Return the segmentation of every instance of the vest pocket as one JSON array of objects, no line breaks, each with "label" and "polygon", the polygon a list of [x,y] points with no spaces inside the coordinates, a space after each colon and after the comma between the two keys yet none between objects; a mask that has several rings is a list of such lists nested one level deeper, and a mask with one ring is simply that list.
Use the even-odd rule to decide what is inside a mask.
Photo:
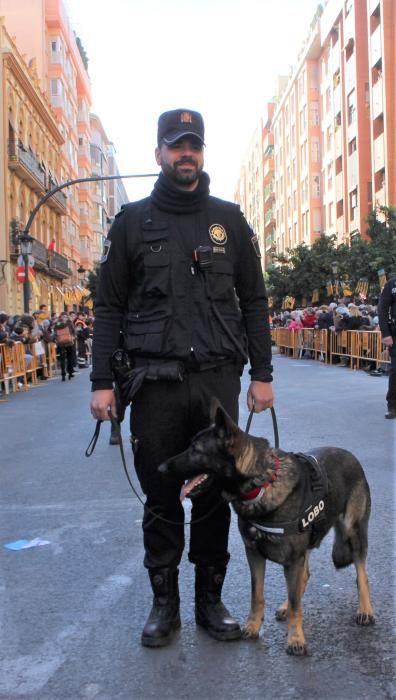
[{"label": "vest pocket", "polygon": [[144,255],[144,296],[151,298],[161,298],[168,296],[169,288],[169,264],[170,260],[168,252],[162,251],[159,245],[159,251],[155,250]]},{"label": "vest pocket", "polygon": [[168,314],[158,312],[155,314],[150,314],[138,312],[134,313],[130,312],[127,317],[127,344],[128,350],[141,354],[156,353],[160,353],[163,348],[163,343],[166,324],[169,318]]},{"label": "vest pocket", "polygon": [[215,300],[226,300],[234,297],[234,289],[233,266],[232,261],[225,259],[215,259],[209,274],[209,280],[211,296]]}]

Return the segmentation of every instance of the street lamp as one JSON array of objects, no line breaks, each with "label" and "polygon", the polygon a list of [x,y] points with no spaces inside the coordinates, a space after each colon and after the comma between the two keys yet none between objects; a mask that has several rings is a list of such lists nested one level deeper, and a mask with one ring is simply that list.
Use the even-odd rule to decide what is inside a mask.
[{"label": "street lamp", "polygon": [[331,263],[331,267],[333,279],[333,295],[334,301],[337,301],[338,291],[338,287],[339,283],[337,277],[339,268],[338,263],[336,260]]},{"label": "street lamp", "polygon": [[[144,173],[142,174],[112,175],[113,176],[96,176],[73,179],[63,183],[47,191],[41,198],[36,205],[31,211],[24,231],[18,236],[18,240],[23,257],[25,269],[24,286],[24,309],[27,314],[29,311],[29,306],[30,288],[28,275],[29,269],[29,252],[23,253],[22,248],[24,244],[31,246],[34,239],[29,234],[30,229],[34,219],[40,209],[48,200],[52,196],[65,188],[78,183],[87,182],[93,182],[109,180],[135,178],[158,177],[158,173]],[[79,269],[81,270],[81,265]]]},{"label": "street lamp", "polygon": [[29,235],[26,231],[25,231],[18,235],[18,242],[20,250],[20,253],[23,259],[24,269],[23,294],[24,300],[24,312],[29,313],[30,288],[29,275],[29,257],[32,253],[33,237]]}]

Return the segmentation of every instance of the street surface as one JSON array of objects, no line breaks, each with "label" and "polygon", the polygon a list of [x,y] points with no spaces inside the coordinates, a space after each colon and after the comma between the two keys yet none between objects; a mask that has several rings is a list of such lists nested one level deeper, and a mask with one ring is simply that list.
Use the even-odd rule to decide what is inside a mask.
[{"label": "street surface", "polygon": [[[341,446],[354,452],[364,465],[372,493],[368,569],[377,625],[360,629],[353,620],[357,602],[354,567],[336,573],[331,561],[332,534],[311,556],[311,576],[304,599],[304,621],[310,656],[299,658],[286,656],[286,625],[275,620],[274,611],[286,596],[282,570],[269,562],[266,579],[266,617],[259,641],[216,642],[194,625],[193,568],[184,557],[180,570],[182,628],[170,647],[149,650],[140,646],[140,635],[151,604],[151,593],[142,563],[141,506],[128,485],[121,465],[119,449],[108,445],[109,425],[105,425],[93,456],[89,460],[83,455],[95,425],[89,413],[89,370],[82,370],[73,380],[62,383],[58,377],[0,403],[1,477],[0,510],[0,699],[71,700],[140,700],[170,698],[177,700],[312,700],[374,700],[396,698],[394,633],[395,627],[395,465],[396,421],[384,421],[387,379],[304,359],[294,360],[274,354],[276,407],[282,449],[299,452],[321,445]],[[224,601],[241,623],[249,609],[250,577],[234,515],[230,541],[231,560],[224,588]],[[251,434],[273,438],[270,412],[253,418]],[[245,374],[241,399],[241,425],[244,429],[248,415],[245,403],[248,378]],[[4,545],[21,540],[49,543],[13,551]],[[122,434],[133,475],[131,453],[126,422]]]}]

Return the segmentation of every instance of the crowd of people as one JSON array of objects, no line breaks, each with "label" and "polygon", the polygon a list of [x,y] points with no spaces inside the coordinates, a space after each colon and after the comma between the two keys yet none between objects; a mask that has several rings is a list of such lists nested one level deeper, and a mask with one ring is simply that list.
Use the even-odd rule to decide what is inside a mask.
[{"label": "crowd of people", "polygon": [[379,330],[379,322],[376,305],[349,302],[345,299],[340,299],[337,303],[333,302],[327,305],[322,305],[318,307],[309,307],[304,309],[286,310],[276,313],[272,317],[272,327],[285,327],[291,330],[297,330],[307,328],[332,330],[338,332],[345,330]]},{"label": "crowd of people", "polygon": [[11,315],[4,311],[0,311],[0,343],[10,346],[16,343],[23,343],[25,351],[25,363],[27,370],[31,366],[33,355],[38,358],[39,364],[37,375],[41,381],[48,379],[46,345],[51,342],[56,343],[62,381],[66,381],[67,375],[70,381],[78,369],[90,367],[88,359],[93,332],[93,319],[83,313],[74,311],[49,314],[47,305],[43,304],[31,314]]}]

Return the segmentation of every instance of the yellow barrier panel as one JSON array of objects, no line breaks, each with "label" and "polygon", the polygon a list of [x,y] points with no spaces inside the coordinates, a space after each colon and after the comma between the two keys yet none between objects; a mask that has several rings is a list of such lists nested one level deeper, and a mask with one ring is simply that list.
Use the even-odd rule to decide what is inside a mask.
[{"label": "yellow barrier panel", "polygon": [[333,331],[313,329],[290,330],[286,328],[277,328],[272,330],[272,338],[274,343],[280,351],[295,358],[300,358],[310,353],[313,359],[332,364],[336,358],[344,358],[350,367],[359,369],[362,363],[375,362],[377,367],[389,365],[390,361],[388,350],[383,348],[380,331],[341,331],[337,333]]}]

